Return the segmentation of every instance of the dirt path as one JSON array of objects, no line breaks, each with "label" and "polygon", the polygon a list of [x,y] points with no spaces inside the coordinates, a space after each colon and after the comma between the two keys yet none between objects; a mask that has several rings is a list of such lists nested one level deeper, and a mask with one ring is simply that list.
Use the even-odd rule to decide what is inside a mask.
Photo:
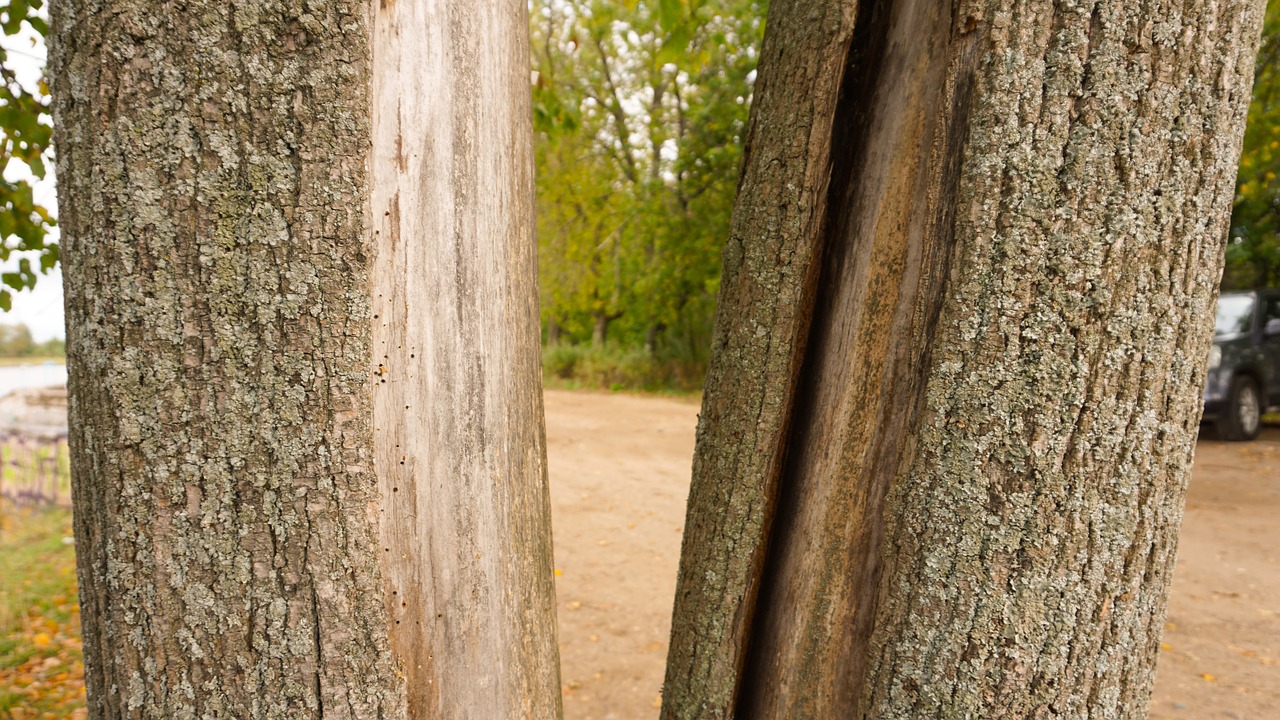
[{"label": "dirt path", "polygon": [[664,666],[698,407],[692,401],[550,391],[545,395],[555,545],[565,717],[597,720],[656,717]]},{"label": "dirt path", "polygon": [[[565,709],[566,720],[623,720],[655,718],[657,714],[698,407],[691,401],[548,390],[546,404]],[[1260,442],[1246,445],[1200,442],[1151,718],[1280,720],[1280,550],[1280,430],[1270,429]]]},{"label": "dirt path", "polygon": [[1280,538],[1280,429],[1268,428],[1258,442],[1242,444],[1200,441],[1180,540],[1179,553],[1151,715],[1156,720],[1184,718],[1192,720],[1219,718],[1239,720],[1275,720],[1280,717]]}]

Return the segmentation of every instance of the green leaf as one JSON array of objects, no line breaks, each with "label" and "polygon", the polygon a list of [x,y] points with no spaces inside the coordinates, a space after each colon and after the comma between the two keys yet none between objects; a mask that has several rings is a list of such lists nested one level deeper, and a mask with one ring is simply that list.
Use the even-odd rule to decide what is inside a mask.
[{"label": "green leaf", "polygon": [[681,24],[682,18],[682,0],[659,0],[659,21],[662,28],[669,31],[674,29]]},{"label": "green leaf", "polygon": [[60,260],[60,249],[58,244],[51,243],[45,246],[45,251],[41,254],[40,259],[41,273],[47,273],[56,267]]},{"label": "green leaf", "polygon": [[[33,261],[41,274],[48,272],[59,264],[60,254],[56,244],[47,242],[49,229],[56,224],[49,210],[35,203],[32,182],[45,176],[51,153],[51,132],[48,102],[48,87],[43,78],[30,91],[13,81],[0,80],[0,169],[9,168],[15,160],[25,164],[33,177],[10,181],[0,180],[0,260],[7,260],[14,251],[32,251],[35,258],[22,258],[16,271],[0,274],[0,283],[17,290],[34,288],[38,277]],[[10,36],[24,32],[28,26],[41,36],[48,33],[47,22],[36,13],[44,6],[44,0],[6,0],[0,30]],[[0,296],[0,310],[9,310],[11,303],[11,293],[5,289]],[[0,64],[10,71],[9,54],[0,49]],[[5,77],[14,77],[10,72]]]},{"label": "green leaf", "polygon": [[682,25],[670,31],[662,47],[655,57],[656,64],[660,66],[672,63],[679,65],[681,60],[687,57],[688,49],[691,33],[686,25]]}]

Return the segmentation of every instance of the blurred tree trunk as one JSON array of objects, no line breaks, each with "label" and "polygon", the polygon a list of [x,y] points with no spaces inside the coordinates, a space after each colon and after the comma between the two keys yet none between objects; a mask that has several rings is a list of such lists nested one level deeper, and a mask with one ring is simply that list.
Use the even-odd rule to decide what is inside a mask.
[{"label": "blurred tree trunk", "polygon": [[622,316],[621,312],[615,313],[611,313],[601,310],[594,313],[592,340],[592,346],[603,347],[608,338],[608,328],[611,323]]},{"label": "blurred tree trunk", "polygon": [[539,371],[526,6],[523,0],[401,0],[395,3],[189,2],[180,6],[69,0],[53,5],[51,48],[66,289],[74,499],[88,694],[92,718],[479,718],[559,716],[559,687]]},{"label": "blurred tree trunk", "polygon": [[596,313],[594,318],[592,338],[592,344],[595,346],[603,346],[607,338],[607,328],[610,321],[607,314],[602,311]]},{"label": "blurred tree trunk", "polygon": [[645,352],[651,355],[656,352],[657,344],[659,336],[667,329],[664,323],[652,323],[647,327],[644,345]]},{"label": "blurred tree trunk", "polygon": [[1257,0],[1134,5],[1113,0],[1076,5],[1030,0],[852,2],[777,0],[771,4],[738,201],[725,254],[720,306],[699,430],[664,694],[665,718],[1143,717],[1147,706],[1199,414],[1204,371],[1262,6]]}]

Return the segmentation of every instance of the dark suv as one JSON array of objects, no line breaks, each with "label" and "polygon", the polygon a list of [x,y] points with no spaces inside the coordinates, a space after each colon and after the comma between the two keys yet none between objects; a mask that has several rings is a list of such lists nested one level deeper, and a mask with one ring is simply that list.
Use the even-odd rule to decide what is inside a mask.
[{"label": "dark suv", "polygon": [[1225,440],[1252,440],[1258,435],[1262,414],[1271,406],[1280,402],[1280,289],[1223,293],[1218,303],[1214,343],[1209,358],[1209,369],[1204,396],[1204,421],[1215,424],[1219,437]]}]

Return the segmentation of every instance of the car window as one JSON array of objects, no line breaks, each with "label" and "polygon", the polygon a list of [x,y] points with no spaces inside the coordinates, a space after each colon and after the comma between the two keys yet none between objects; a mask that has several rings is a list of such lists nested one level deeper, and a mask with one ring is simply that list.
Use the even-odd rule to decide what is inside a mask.
[{"label": "car window", "polygon": [[[1270,322],[1280,320],[1280,296],[1270,297],[1266,302],[1263,324],[1265,329]],[[1274,331],[1269,332],[1271,335]]]},{"label": "car window", "polygon": [[1217,309],[1215,335],[1219,337],[1229,335],[1247,333],[1252,331],[1255,303],[1254,297],[1247,295],[1225,295],[1220,297]]}]

